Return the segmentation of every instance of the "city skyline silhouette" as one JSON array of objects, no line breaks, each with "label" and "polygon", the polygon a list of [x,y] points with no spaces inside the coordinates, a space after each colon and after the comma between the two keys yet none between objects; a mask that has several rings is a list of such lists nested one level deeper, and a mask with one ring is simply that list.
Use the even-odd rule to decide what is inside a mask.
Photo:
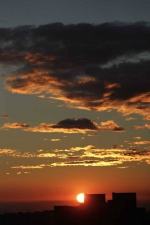
[{"label": "city skyline silhouette", "polygon": [[54,205],[53,210],[47,210],[31,212],[32,211],[14,213],[5,211],[3,214],[0,214],[0,222],[5,225],[10,224],[8,225],[14,224],[23,225],[27,223],[30,225],[31,224],[45,225],[49,224],[53,225],[86,224],[93,225],[91,224],[99,225],[97,224],[108,225],[115,225],[113,224],[122,225],[127,225],[135,224],[144,225],[148,225],[150,221],[150,212],[146,208],[137,206],[137,200],[135,192],[129,193],[120,193],[112,192],[112,199],[106,200],[106,194],[84,194],[84,201],[75,206],[61,205]]}]

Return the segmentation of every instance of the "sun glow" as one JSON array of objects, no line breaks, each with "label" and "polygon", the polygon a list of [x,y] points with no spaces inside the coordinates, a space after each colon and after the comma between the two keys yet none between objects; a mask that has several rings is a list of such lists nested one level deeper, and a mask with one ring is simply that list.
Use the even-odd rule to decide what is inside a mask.
[{"label": "sun glow", "polygon": [[79,193],[81,194],[78,194],[76,198],[79,203],[84,203],[84,193]]}]

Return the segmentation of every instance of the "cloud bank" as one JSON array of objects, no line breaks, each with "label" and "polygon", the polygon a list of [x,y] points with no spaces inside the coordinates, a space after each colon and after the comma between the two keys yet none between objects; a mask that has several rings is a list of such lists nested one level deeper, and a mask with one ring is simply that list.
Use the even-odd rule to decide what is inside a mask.
[{"label": "cloud bank", "polygon": [[99,126],[96,122],[93,122],[90,120],[86,118],[80,118],[78,119],[67,119],[60,121],[56,124],[50,124],[42,123],[37,126],[32,127],[25,123],[16,123],[18,122],[10,123],[5,123],[0,129],[8,130],[9,129],[22,129],[23,131],[34,132],[50,133],[54,132],[71,133],[85,133],[89,131],[107,131],[122,132],[126,130],[122,127],[117,125],[113,120],[109,120],[105,122],[101,122]]},{"label": "cloud bank", "polygon": [[56,100],[61,100],[69,107],[83,108],[89,110],[98,110],[100,111],[114,109],[126,115],[133,113],[142,114],[144,118],[149,120],[150,106],[150,36],[150,25],[144,22],[131,23],[133,24],[117,23],[106,23],[98,25],[85,24],[69,25],[64,25],[60,23],[49,24],[36,27],[34,26],[27,26],[12,28],[0,28],[0,60],[1,64],[11,66],[16,64],[17,68],[10,76],[5,76],[5,88],[13,93],[26,94],[34,94]]}]

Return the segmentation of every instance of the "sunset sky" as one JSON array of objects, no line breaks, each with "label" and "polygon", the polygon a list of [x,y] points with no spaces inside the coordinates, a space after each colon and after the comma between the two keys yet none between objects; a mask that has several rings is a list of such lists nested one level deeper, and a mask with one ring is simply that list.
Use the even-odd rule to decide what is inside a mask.
[{"label": "sunset sky", "polygon": [[3,0],[0,4],[0,145],[0,201],[26,201],[49,200],[73,200],[79,192],[92,193],[106,193],[109,199],[112,192],[137,192],[138,198],[150,200],[150,72],[150,19],[149,15],[150,1],[132,0],[121,1],[117,0],[83,0],[77,1],[63,0]]}]

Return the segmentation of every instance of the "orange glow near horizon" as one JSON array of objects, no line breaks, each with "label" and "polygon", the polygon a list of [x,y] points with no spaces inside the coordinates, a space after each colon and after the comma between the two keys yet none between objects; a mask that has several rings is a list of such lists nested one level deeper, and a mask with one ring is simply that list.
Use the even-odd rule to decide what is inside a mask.
[{"label": "orange glow near horizon", "polygon": [[76,198],[79,203],[84,203],[84,193],[79,193],[81,194],[78,194]]}]

